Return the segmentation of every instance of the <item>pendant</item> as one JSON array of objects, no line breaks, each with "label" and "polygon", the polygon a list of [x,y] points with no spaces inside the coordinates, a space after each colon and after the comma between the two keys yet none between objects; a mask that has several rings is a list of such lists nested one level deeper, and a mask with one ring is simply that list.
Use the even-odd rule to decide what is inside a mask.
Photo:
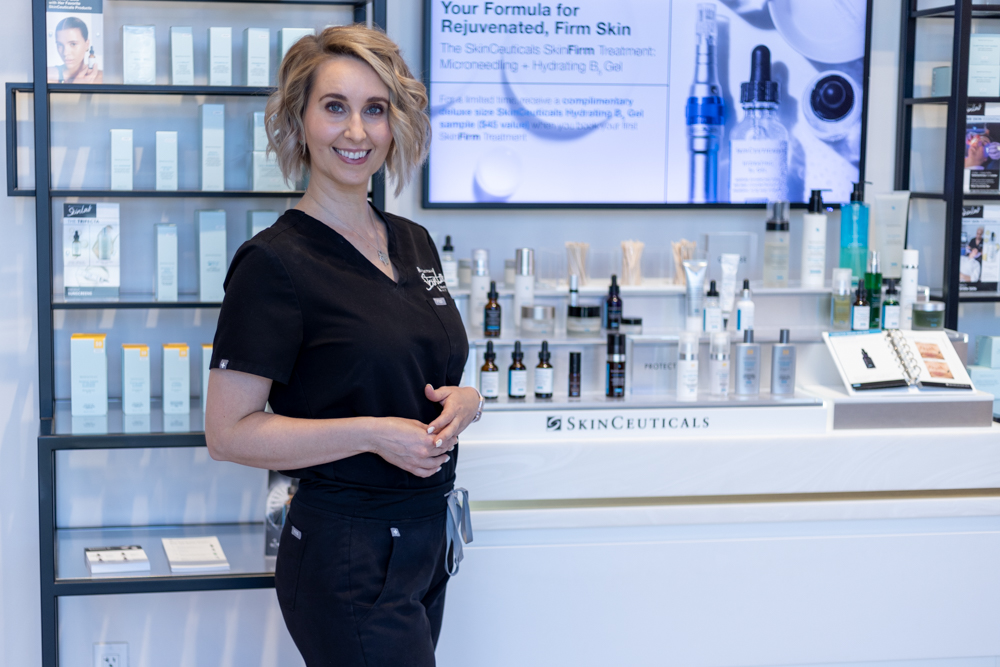
[{"label": "pendant", "polygon": [[389,259],[385,253],[384,253],[380,250],[377,251],[377,252],[379,260],[386,266],[389,266]]}]

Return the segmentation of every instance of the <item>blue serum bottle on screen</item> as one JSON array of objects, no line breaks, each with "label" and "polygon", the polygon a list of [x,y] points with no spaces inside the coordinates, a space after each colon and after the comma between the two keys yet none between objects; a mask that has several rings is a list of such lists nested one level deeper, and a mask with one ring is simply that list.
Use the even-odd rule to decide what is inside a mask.
[{"label": "blue serum bottle on screen", "polygon": [[686,105],[685,112],[689,141],[690,160],[689,201],[693,203],[714,203],[718,201],[718,155],[724,127],[724,102],[717,74],[717,29],[715,7],[712,3],[698,4],[698,20],[696,26],[697,41],[694,79]]}]

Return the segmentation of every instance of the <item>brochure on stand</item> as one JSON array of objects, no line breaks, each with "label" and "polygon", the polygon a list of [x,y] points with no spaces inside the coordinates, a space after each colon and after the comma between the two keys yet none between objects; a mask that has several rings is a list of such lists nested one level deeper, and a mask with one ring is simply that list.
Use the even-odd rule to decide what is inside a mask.
[{"label": "brochure on stand", "polygon": [[972,381],[944,331],[911,331],[887,330],[863,332],[824,332],[823,337],[848,391],[852,395],[861,391],[897,389],[927,391],[956,390],[973,390]]},{"label": "brochure on stand", "polygon": [[104,574],[149,571],[150,565],[147,555],[141,546],[135,545],[122,546],[89,547],[84,549],[86,565],[91,574]]},{"label": "brochure on stand", "polygon": [[964,155],[964,191],[968,194],[996,194],[1000,188],[1000,122],[1000,104],[976,101],[968,103],[967,107]]},{"label": "brochure on stand", "polygon": [[[972,292],[987,291],[996,291],[1000,282],[1000,206],[993,205],[981,206],[963,205],[962,218],[961,248],[959,272],[959,290]],[[1000,153],[1000,143],[996,149]]]},{"label": "brochure on stand", "polygon": [[114,298],[119,297],[120,275],[119,218],[119,203],[63,203],[63,276],[66,297]]},{"label": "brochure on stand", "polygon": [[54,83],[99,84],[103,82],[104,41],[103,0],[46,0],[46,38],[47,82]]},{"label": "brochure on stand", "polygon": [[228,571],[230,567],[217,536],[212,536],[189,538],[161,538],[162,543],[169,562],[172,573],[187,573]]}]

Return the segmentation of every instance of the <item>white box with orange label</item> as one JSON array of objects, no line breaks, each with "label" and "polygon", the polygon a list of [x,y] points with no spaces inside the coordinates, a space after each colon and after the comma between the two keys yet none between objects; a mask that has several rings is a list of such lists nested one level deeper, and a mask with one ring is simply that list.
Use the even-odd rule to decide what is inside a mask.
[{"label": "white box with orange label", "polygon": [[164,414],[182,414],[190,412],[190,357],[188,344],[180,343],[168,343],[163,346],[162,402]]},{"label": "white box with orange label", "polygon": [[106,334],[96,334],[78,333],[71,335],[71,416],[91,416],[106,415],[108,406],[107,360],[105,346]]}]

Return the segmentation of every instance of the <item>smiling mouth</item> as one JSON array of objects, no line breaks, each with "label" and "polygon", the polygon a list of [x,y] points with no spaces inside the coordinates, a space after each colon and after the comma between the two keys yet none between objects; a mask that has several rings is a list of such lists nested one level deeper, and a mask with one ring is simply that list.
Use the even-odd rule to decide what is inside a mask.
[{"label": "smiling mouth", "polygon": [[362,161],[367,157],[371,150],[348,151],[335,148],[334,150],[344,159],[350,162],[358,162]]}]

